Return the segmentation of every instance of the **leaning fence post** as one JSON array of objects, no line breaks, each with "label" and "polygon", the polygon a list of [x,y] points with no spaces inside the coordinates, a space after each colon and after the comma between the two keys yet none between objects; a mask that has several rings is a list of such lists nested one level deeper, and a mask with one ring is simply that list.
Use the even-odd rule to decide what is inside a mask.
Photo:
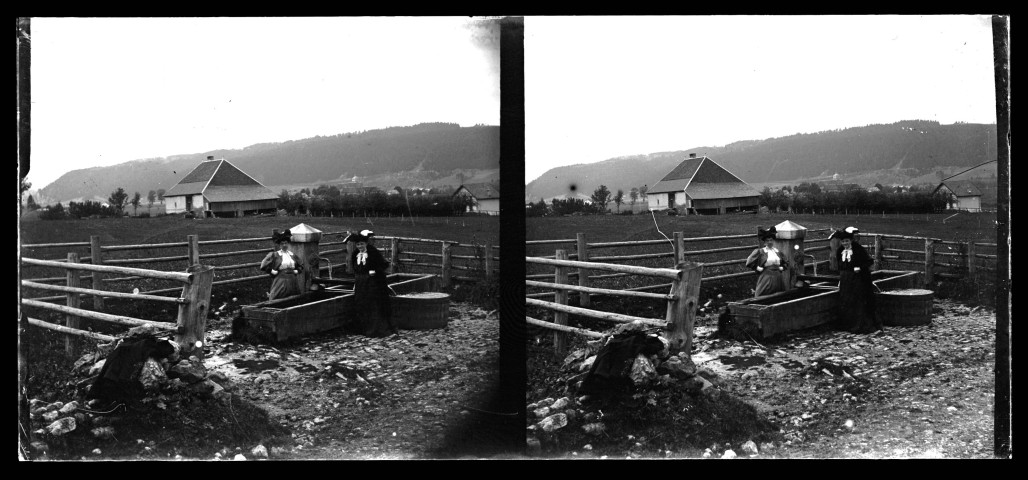
[{"label": "leaning fence post", "polygon": [[188,258],[189,266],[195,265],[199,264],[199,254],[198,235],[187,235],[188,251]]},{"label": "leaning fence post", "polygon": [[[352,258],[355,246],[353,241],[348,241],[345,246],[346,250],[345,262],[347,274],[354,274],[353,263],[353,259]],[[351,234],[351,232],[347,231],[347,236]]]},{"label": "leaning fence post", "polygon": [[[567,333],[556,329],[553,333],[554,353],[559,358],[565,354],[567,346]],[[555,267],[555,279],[554,283],[561,285],[568,283],[568,267],[559,265]],[[555,292],[555,303],[566,306],[568,303],[568,290],[558,289]],[[566,326],[568,323],[568,315],[566,312],[554,311],[554,324]],[[556,250],[555,255],[555,260],[568,260],[568,256],[566,250]]]},{"label": "leaning fence post", "polygon": [[[587,243],[585,233],[576,233],[577,247],[577,260],[581,262],[587,262],[589,255],[587,249]],[[590,270],[583,268],[578,268],[578,284],[583,287],[589,287],[590,282],[589,278]],[[586,292],[578,292],[579,307],[588,308],[591,304],[590,294]]]},{"label": "leaning fence post", "polygon": [[968,274],[972,282],[977,282],[977,270],[975,264],[975,248],[974,241],[973,240],[966,242],[965,250]]},{"label": "leaning fence post", "polygon": [[183,288],[181,295],[188,302],[179,306],[175,341],[181,345],[184,353],[183,357],[194,355],[202,359],[205,345],[205,334],[206,320],[209,309],[210,294],[214,275],[214,266],[195,264],[188,267],[187,272],[192,275],[190,281]]},{"label": "leaning fence post", "polygon": [[441,285],[443,287],[449,287],[451,282],[451,243],[444,241],[442,243]]},{"label": "leaning fence post", "polygon": [[396,237],[392,237],[390,240],[390,262],[392,266],[392,273],[399,273],[401,269],[400,270],[399,255],[399,250],[400,240]]},{"label": "leaning fence post", "polygon": [[[67,286],[76,288],[80,287],[80,271],[69,267],[66,271],[67,279]],[[66,294],[67,302],[67,306],[71,308],[80,308],[80,296],[78,293],[70,292]],[[65,335],[65,352],[67,356],[75,356],[75,349],[74,338],[69,335]],[[65,325],[69,328],[80,328],[80,318],[72,314],[67,314]],[[74,252],[67,253],[67,260],[68,266],[79,262],[79,255]]]},{"label": "leaning fence post", "polygon": [[877,270],[881,269],[882,253],[881,254],[882,244],[882,240],[881,235],[874,235],[874,248],[873,269]]},{"label": "leaning fence post", "polygon": [[677,266],[677,264],[685,261],[684,248],[684,240],[682,232],[673,232],[674,236],[675,262]]},{"label": "leaning fence post", "polygon": [[680,273],[678,278],[672,283],[671,294],[676,298],[668,301],[667,309],[665,338],[669,341],[672,352],[684,352],[691,356],[695,314],[696,307],[698,303],[702,274],[702,265],[694,262],[679,262],[676,266]]},{"label": "leaning fence post", "polygon": [[[102,256],[99,236],[93,234],[90,238],[91,261],[93,265],[102,265]],[[103,274],[95,271],[90,273],[92,278],[91,283],[92,289],[97,290],[103,290]],[[93,306],[96,311],[104,311],[104,298],[99,295],[93,295]]]},{"label": "leaning fence post", "polygon": [[925,262],[924,266],[925,276],[925,285],[929,286],[933,283],[934,279],[933,273],[935,261],[934,258],[934,240],[930,238],[925,238]]},{"label": "leaning fence post", "polygon": [[493,247],[487,243],[484,248],[485,260],[485,277],[486,281],[490,281],[493,277],[494,260],[493,259]]}]

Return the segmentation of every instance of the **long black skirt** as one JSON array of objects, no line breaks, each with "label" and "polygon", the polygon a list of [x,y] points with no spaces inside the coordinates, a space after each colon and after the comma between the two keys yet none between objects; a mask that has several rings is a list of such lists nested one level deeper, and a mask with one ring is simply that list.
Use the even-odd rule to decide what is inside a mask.
[{"label": "long black skirt", "polygon": [[882,326],[875,313],[875,305],[874,288],[868,271],[856,272],[843,270],[840,274],[838,323],[840,329],[856,333],[867,333],[879,330]]},{"label": "long black skirt", "polygon": [[380,337],[394,334],[397,330],[392,321],[391,314],[391,305],[387,287],[384,277],[364,274],[357,274],[355,278],[354,298],[351,318],[354,323],[353,327],[358,333],[371,337]]}]

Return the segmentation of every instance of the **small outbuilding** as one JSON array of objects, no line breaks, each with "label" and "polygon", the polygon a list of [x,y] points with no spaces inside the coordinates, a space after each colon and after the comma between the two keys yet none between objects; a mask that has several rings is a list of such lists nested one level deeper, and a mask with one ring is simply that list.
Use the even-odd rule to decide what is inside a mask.
[{"label": "small outbuilding", "polygon": [[722,214],[731,212],[750,211],[756,212],[759,206],[760,192],[706,156],[697,158],[695,154],[690,154],[689,158],[683,161],[645,192],[650,211],[658,211],[673,208],[685,213]]},{"label": "small outbuilding", "polygon": [[475,184],[462,184],[453,194],[454,197],[459,196],[464,196],[470,198],[471,202],[467,208],[467,212],[472,213],[481,213],[491,215],[500,215],[500,191],[498,185],[489,183],[477,183]]},{"label": "small outbuilding", "polygon": [[193,212],[199,216],[238,217],[256,214],[273,213],[277,210],[278,195],[225,159],[215,160],[212,156],[208,156],[206,161],[203,161],[164,195],[166,210],[169,214]]}]

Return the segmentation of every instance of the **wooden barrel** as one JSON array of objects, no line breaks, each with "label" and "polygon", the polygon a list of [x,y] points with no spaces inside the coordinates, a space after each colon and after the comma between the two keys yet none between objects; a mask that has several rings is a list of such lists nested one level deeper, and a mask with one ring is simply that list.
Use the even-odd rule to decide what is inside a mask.
[{"label": "wooden barrel", "polygon": [[875,293],[876,313],[884,326],[908,326],[925,325],[931,323],[933,304],[933,291],[924,289],[901,289]]},{"label": "wooden barrel", "polygon": [[449,310],[449,294],[434,292],[420,292],[390,297],[392,302],[391,308],[394,323],[398,329],[415,330],[443,328],[447,326]]}]

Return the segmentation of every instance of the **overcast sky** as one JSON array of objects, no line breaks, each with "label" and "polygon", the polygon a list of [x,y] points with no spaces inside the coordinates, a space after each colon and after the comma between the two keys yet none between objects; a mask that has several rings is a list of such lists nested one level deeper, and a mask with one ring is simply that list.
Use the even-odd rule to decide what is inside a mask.
[{"label": "overcast sky", "polygon": [[525,23],[525,66],[526,184],[555,166],[603,161],[618,156],[719,146],[742,140],[755,140],[906,120],[933,120],[942,123],[996,123],[991,19],[987,16],[926,16],[527,17]]},{"label": "overcast sky", "polygon": [[246,147],[250,145],[428,122],[499,125],[499,28],[494,22],[464,17],[424,18],[31,18],[31,168],[28,180],[40,189],[70,170],[142,159]]}]

